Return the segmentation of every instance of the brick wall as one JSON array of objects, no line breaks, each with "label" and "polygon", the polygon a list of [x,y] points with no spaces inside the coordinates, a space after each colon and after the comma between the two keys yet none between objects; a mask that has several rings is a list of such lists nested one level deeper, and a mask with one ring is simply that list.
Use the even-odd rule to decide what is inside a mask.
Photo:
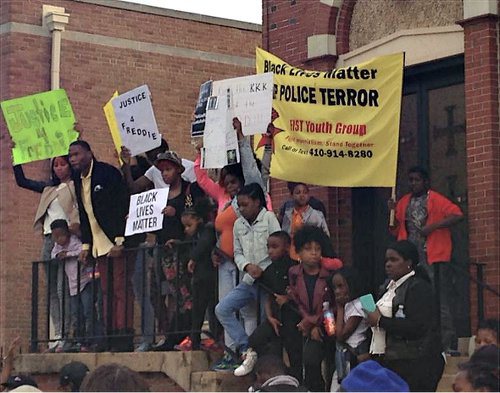
[{"label": "brick wall", "polygon": [[[262,41],[259,26],[244,23],[132,5],[111,0],[98,5],[99,1],[31,0],[27,1],[1,1],[0,23],[16,22],[7,26],[10,30],[0,36],[1,100],[22,96],[50,89],[51,40],[47,31],[42,29],[42,4],[64,7],[71,18],[62,39],[61,60],[61,85],[69,95],[83,138],[89,141],[99,160],[116,164],[112,142],[102,108],[115,90],[123,92],[143,84],[148,84],[152,93],[156,119],[160,130],[172,147],[185,157],[193,159],[195,153],[191,146],[189,133],[191,116],[201,83],[211,78],[215,80],[255,73],[253,60],[256,46]],[[32,231],[32,222],[40,197],[32,192],[18,188],[15,184],[11,168],[10,141],[3,119],[0,126],[0,346],[5,345],[16,333],[21,333],[27,343],[29,338],[31,285],[31,261],[40,258],[41,235]],[[37,179],[47,178],[48,162],[38,162],[24,166],[27,176]]]},{"label": "brick wall", "polygon": [[[326,56],[308,59],[307,46],[307,37],[318,34],[334,34],[338,8],[329,6],[319,1],[268,0],[263,0],[263,22],[262,47],[291,64],[306,69],[325,71],[335,67],[336,56]],[[342,259],[347,263],[351,263],[351,208],[350,189],[341,189],[315,186],[310,188],[311,195],[315,196],[322,200],[327,210],[327,219],[334,247]],[[290,195],[285,182],[272,178],[271,185],[274,208],[278,210],[284,200],[289,199]]]},{"label": "brick wall", "polygon": [[[500,144],[499,111],[499,26],[498,17],[490,15],[461,22],[464,28],[465,40],[465,93],[467,128],[466,132],[469,221],[469,246],[471,262],[485,263],[485,282],[499,291],[500,283],[499,267],[500,255]],[[485,291],[486,317],[497,318],[500,310],[498,297]],[[472,327],[475,332],[477,309],[476,288],[474,284],[471,288],[471,305]],[[475,269],[471,268],[471,272],[474,276]]]}]

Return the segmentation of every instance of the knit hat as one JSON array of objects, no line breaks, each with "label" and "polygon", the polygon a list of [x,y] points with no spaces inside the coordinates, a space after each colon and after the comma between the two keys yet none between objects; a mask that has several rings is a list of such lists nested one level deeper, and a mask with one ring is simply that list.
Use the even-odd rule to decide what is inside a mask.
[{"label": "knit hat", "polygon": [[84,378],[87,374],[89,372],[89,368],[82,362],[75,361],[69,363],[62,367],[60,371],[60,386],[70,385],[73,391],[79,391],[79,388]]},{"label": "knit hat", "polygon": [[350,392],[409,392],[409,386],[401,377],[392,371],[383,367],[378,362],[371,360],[369,360],[361,363],[353,369],[351,371],[341,384],[343,391]]},{"label": "knit hat", "polygon": [[16,389],[17,388],[21,386],[28,385],[34,387],[38,387],[37,383],[30,377],[26,375],[13,375],[8,378],[6,382],[2,383],[2,385],[10,390]]},{"label": "knit hat", "polygon": [[181,168],[182,172],[186,169],[185,168],[182,164],[182,160],[178,155],[178,154],[173,151],[166,151],[166,152],[158,154],[156,159],[155,161],[155,165],[164,160],[169,161],[175,164]]}]

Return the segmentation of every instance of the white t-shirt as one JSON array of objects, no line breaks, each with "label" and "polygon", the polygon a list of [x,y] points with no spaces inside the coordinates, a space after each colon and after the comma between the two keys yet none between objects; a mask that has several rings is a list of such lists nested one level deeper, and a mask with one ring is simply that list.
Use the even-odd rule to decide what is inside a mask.
[{"label": "white t-shirt", "polygon": [[[396,281],[391,280],[391,281],[387,286],[387,290],[381,298],[377,301],[376,305],[382,316],[392,318],[392,302],[396,294],[396,289],[403,284],[406,280],[415,275],[415,271],[412,271],[402,277]],[[370,354],[385,354],[386,342],[386,334],[385,330],[379,327],[372,327],[373,334],[370,349]]]},{"label": "white t-shirt", "polygon": [[351,335],[346,341],[347,344],[353,348],[355,348],[362,342],[366,339],[366,332],[369,326],[367,321],[366,316],[362,308],[359,298],[345,304],[344,311],[344,323],[346,323],[350,317],[356,317],[358,316],[363,318],[355,330]]},{"label": "white t-shirt", "polygon": [[[160,171],[157,167],[153,165],[143,175],[154,184],[154,189],[162,188],[166,188],[167,184],[163,180],[162,175]],[[185,169],[181,176],[185,180],[192,183],[196,181],[196,177],[194,171],[194,162],[188,160],[182,159],[182,164]]]}]

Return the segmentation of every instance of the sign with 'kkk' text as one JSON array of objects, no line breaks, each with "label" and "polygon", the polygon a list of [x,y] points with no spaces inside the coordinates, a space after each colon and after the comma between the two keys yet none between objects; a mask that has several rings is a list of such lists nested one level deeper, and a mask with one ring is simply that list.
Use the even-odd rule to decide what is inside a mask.
[{"label": "sign with 'kkk' text", "polygon": [[13,152],[13,163],[16,165],[59,156],[67,155],[70,143],[78,139],[78,134],[74,129],[75,117],[65,90],[59,89],[1,102],[1,108],[14,145]]},{"label": "sign with 'kkk' text", "polygon": [[228,79],[213,82],[212,91],[212,95],[225,100],[229,97],[228,107],[232,117],[238,117],[242,125],[242,130],[244,135],[262,134],[266,132],[267,127],[271,120],[271,113],[273,94],[272,90],[273,86],[273,75],[271,71],[267,73]]},{"label": "sign with 'kkk' text", "polygon": [[130,200],[129,212],[126,224],[125,236],[154,231],[162,229],[163,221],[163,217],[162,210],[166,207],[168,198],[169,187],[150,190],[139,194],[131,195]]},{"label": "sign with 'kkk' text", "polygon": [[150,91],[147,85],[143,85],[112,99],[112,103],[117,125],[120,132],[121,138],[123,145],[129,149],[132,157],[160,146],[161,142],[161,137],[159,133],[153,110]]},{"label": "sign with 'kkk' text", "polygon": [[[274,72],[273,101],[273,121],[272,140],[274,148],[271,164],[271,176],[279,179],[325,186],[348,187],[395,187],[396,177],[404,59],[404,53],[399,53],[378,57],[363,63],[325,72],[304,70],[290,65],[272,54],[257,47],[256,64],[258,73]],[[257,146],[265,145],[257,140]]]}]

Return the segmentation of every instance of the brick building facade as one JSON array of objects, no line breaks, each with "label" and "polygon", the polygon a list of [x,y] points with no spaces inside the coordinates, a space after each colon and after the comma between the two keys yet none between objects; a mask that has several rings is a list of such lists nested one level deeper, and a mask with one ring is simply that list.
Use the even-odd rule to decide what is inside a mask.
[{"label": "brick building facade", "polygon": [[[43,4],[63,8],[55,11],[69,14],[69,22],[62,33],[60,77],[60,85],[69,95],[82,137],[91,144],[99,160],[117,164],[111,139],[102,108],[115,90],[122,92],[146,83],[151,89],[156,118],[160,131],[182,156],[193,159],[195,152],[191,145],[189,132],[191,117],[201,83],[211,78],[217,80],[254,73],[254,48],[261,43],[260,26],[252,24],[110,0],[56,0],[52,1],[34,0],[27,1],[7,0],[0,4],[1,100],[27,95],[51,89],[51,34],[42,17]],[[5,345],[16,333],[21,333],[27,343],[30,330],[31,262],[40,258],[41,236],[33,232],[32,223],[40,195],[16,187],[11,167],[10,140],[3,119],[0,125],[1,164],[0,173],[0,346]],[[44,180],[47,175],[47,161],[24,165],[27,176]]]},{"label": "brick building facade", "polygon": [[[466,214],[467,221],[453,230],[455,245],[453,264],[476,277],[475,266],[468,263],[484,263],[486,283],[498,291],[499,285],[500,237],[499,233],[500,207],[499,54],[499,0],[469,1],[319,0],[311,1],[289,0],[263,0],[263,47],[293,65],[308,69],[323,70],[355,64],[379,55],[405,51],[406,60],[398,177],[398,196],[406,190],[406,169],[418,163],[430,167],[432,186],[456,202]],[[324,188],[315,192],[328,201],[328,216],[336,247],[343,259],[369,272],[374,284],[383,276],[383,252],[388,241],[386,200],[390,191],[383,189],[346,189]],[[468,335],[475,330],[477,319],[476,286],[458,269],[453,278],[457,293],[455,318],[460,327],[459,335]],[[499,298],[485,291],[485,317],[499,317]],[[273,196],[286,196],[287,190],[283,182],[273,181]],[[470,301],[470,308],[462,307]]]},{"label": "brick building facade", "polygon": [[[70,20],[62,35],[60,84],[68,92],[84,138],[91,143],[99,159],[114,163],[113,147],[101,107],[116,89],[122,92],[146,82],[151,88],[158,126],[174,149],[187,158],[194,157],[187,130],[200,83],[208,79],[218,79],[254,73],[254,47],[259,45],[290,63],[304,68],[322,70],[354,64],[381,54],[406,51],[406,62],[400,150],[404,153],[399,165],[398,194],[405,192],[405,170],[416,163],[429,164],[434,187],[458,203],[466,213],[467,221],[454,231],[455,246],[454,263],[476,275],[469,262],[484,263],[486,282],[497,290],[499,286],[500,235],[499,66],[499,0],[472,1],[316,0],[263,0],[263,18],[262,35],[259,26],[180,12],[105,0],[38,0],[22,1],[6,0],[0,4],[1,100],[50,89],[50,31],[43,23],[42,4],[65,8]],[[0,346],[18,332],[28,338],[30,318],[30,261],[38,258],[42,239],[32,231],[32,220],[39,196],[16,187],[12,174],[8,133],[2,120],[0,129]],[[383,253],[388,242],[386,201],[390,190],[311,187],[312,193],[325,202],[334,247],[343,260],[358,266],[375,285],[383,278]],[[458,272],[456,278],[458,308],[470,301],[470,310],[458,311],[456,317],[461,326],[461,335],[468,335],[477,322],[476,287]],[[273,178],[271,186],[274,204],[277,208],[288,195],[286,184]],[[27,175],[42,178],[47,172],[47,162],[26,165]],[[498,317],[498,298],[486,293],[486,317]]]}]

